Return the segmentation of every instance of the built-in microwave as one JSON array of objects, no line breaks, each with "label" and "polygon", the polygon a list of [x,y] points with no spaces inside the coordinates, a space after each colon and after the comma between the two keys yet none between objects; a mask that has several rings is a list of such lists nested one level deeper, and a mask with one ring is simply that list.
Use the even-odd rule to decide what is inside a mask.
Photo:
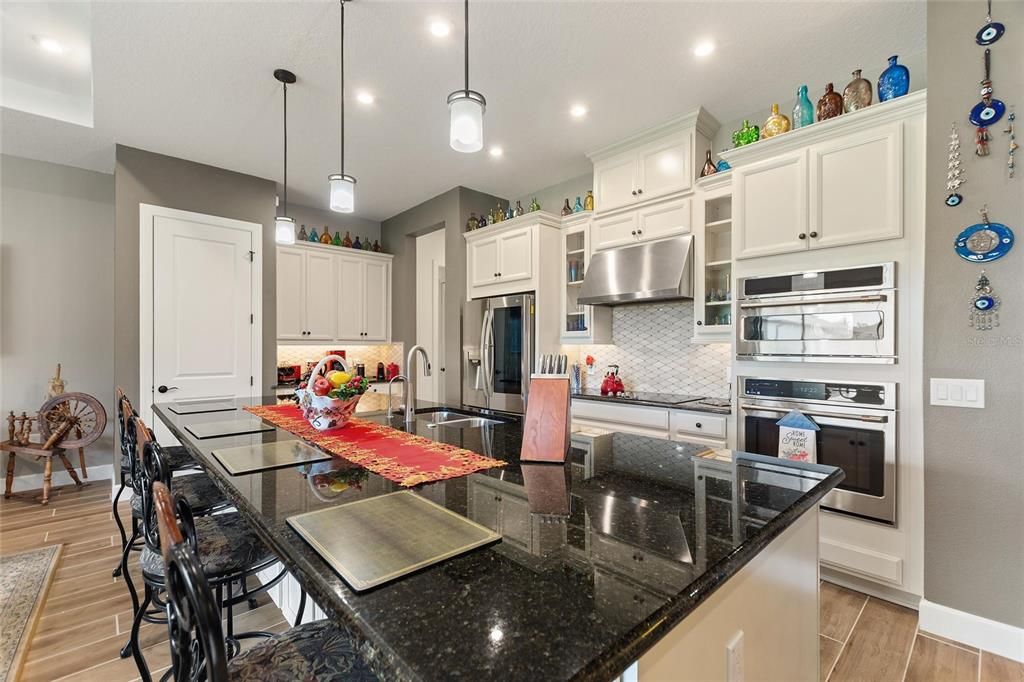
[{"label": "built-in microwave", "polygon": [[740,278],[736,331],[737,339],[736,353],[739,360],[816,362],[895,363],[897,359],[895,262],[849,268]]}]

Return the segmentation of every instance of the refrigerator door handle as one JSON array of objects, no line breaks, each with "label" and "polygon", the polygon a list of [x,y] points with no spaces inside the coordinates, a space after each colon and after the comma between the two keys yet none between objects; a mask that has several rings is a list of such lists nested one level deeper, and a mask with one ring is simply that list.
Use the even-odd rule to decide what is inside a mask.
[{"label": "refrigerator door handle", "polygon": [[486,398],[489,402],[493,394],[489,387],[493,376],[493,330],[492,326],[493,318],[493,311],[489,308],[484,311],[483,321],[481,329],[481,369],[483,374],[482,389]]}]

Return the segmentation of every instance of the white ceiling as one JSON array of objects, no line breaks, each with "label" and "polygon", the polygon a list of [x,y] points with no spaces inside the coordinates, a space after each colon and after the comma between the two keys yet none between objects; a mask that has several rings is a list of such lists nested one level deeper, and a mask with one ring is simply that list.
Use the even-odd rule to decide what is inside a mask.
[{"label": "white ceiling", "polygon": [[[823,2],[471,2],[471,87],[486,95],[485,145],[501,144],[505,157],[457,153],[448,148],[446,95],[462,85],[461,3],[357,1],[346,6],[348,103],[346,172],[358,177],[357,214],[379,221],[459,184],[501,196],[517,196],[589,171],[585,152],[703,104],[719,121],[729,121],[789,97],[801,82],[816,94],[828,80],[841,89],[858,66],[874,81],[890,54],[913,55],[925,52],[925,2]],[[289,201],[327,208],[327,175],[338,171],[338,3],[324,2],[106,2],[93,4],[94,128],[78,126],[3,108],[0,147],[6,153],[110,172],[113,167],[113,144],[119,143],[278,180],[281,176],[281,91],[271,72],[278,66],[293,70],[300,80],[289,89]],[[437,39],[426,30],[430,17],[447,17],[455,29],[447,39]],[[713,37],[718,51],[702,61],[692,55],[695,42]],[[378,100],[370,108],[356,103],[354,93],[360,88],[372,89]],[[591,111],[584,120],[571,119],[567,111],[573,102],[585,102]]]}]

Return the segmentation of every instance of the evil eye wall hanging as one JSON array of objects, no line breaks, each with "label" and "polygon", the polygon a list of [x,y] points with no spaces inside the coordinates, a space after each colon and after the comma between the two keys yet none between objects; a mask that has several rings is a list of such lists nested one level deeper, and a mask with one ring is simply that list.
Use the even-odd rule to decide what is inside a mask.
[{"label": "evil eye wall hanging", "polygon": [[990,75],[991,50],[986,48],[984,55],[984,66],[985,76],[980,86],[981,101],[972,108],[968,118],[973,125],[980,127],[986,127],[1000,120],[1005,112],[1005,104],[1000,100],[993,98],[993,87]]},{"label": "evil eye wall hanging", "polygon": [[985,46],[990,45],[996,42],[1001,38],[1005,31],[1005,27],[1001,22],[992,22],[991,11],[991,0],[988,0],[988,8],[986,18],[986,22],[978,31],[976,35],[976,43]]},{"label": "evil eye wall hanging", "polygon": [[960,152],[960,142],[955,120],[951,128],[948,159],[946,188],[949,193],[945,200],[945,205],[949,207],[959,206],[963,202],[963,197],[957,190],[965,181]]},{"label": "evil eye wall hanging", "polygon": [[969,315],[969,326],[980,331],[986,331],[999,326],[999,310],[1001,302],[999,297],[994,293],[989,279],[983,269],[979,276],[971,302],[971,307]]},{"label": "evil eye wall hanging", "polygon": [[1007,254],[1012,249],[1014,242],[1014,232],[1004,224],[989,222],[986,206],[980,210],[983,222],[966,228],[958,235],[955,241],[955,251],[961,258],[973,262],[988,262],[996,260]]}]

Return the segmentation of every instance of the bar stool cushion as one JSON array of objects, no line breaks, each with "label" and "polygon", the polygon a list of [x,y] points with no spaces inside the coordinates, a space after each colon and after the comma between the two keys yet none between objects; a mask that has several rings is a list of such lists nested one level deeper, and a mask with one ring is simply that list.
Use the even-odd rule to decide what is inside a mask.
[{"label": "bar stool cushion", "polygon": [[[197,553],[205,575],[211,578],[244,573],[258,566],[271,563],[275,557],[251,530],[247,522],[236,512],[194,518],[197,542]],[[160,579],[164,574],[164,563],[161,554],[147,547],[141,552],[140,563],[144,576]]]},{"label": "bar stool cushion", "polygon": [[[228,505],[227,499],[208,475],[201,473],[191,475],[171,477],[171,489],[173,493],[183,495],[194,513],[199,514],[213,508]],[[141,497],[137,495],[132,498],[130,503],[133,516],[137,518],[142,518],[142,504]]]},{"label": "bar stool cushion", "polygon": [[349,635],[328,621],[324,620],[295,627],[278,636],[266,640],[232,659],[228,664],[229,679],[233,682],[282,682],[296,680],[316,680],[320,682],[368,682],[378,680],[356,648]]},{"label": "bar stool cushion", "polygon": [[[184,469],[198,467],[197,463],[185,447],[179,445],[175,446],[162,447],[161,451],[169,468],[173,471]],[[122,454],[121,463],[121,470],[126,474],[130,472],[130,462],[128,456]]]}]

